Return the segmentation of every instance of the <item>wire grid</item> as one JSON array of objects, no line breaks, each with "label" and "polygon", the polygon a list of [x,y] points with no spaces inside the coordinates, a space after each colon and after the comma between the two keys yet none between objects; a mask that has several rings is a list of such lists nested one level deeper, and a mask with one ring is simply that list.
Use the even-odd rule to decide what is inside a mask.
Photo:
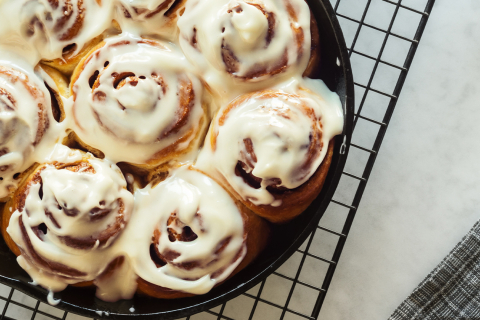
[{"label": "wire grid", "polygon": [[[347,165],[336,193],[318,227],[294,255],[281,267],[269,277],[254,288],[234,299],[214,309],[186,318],[186,320],[235,319],[317,319],[340,257],[389,123],[424,30],[435,0],[330,0],[338,17],[345,35],[355,77],[355,106],[354,131]],[[0,320],[21,319],[44,320],[48,319],[65,320],[77,320],[86,318],[65,312],[40,302],[6,286],[0,285]],[[397,27],[399,21],[408,26],[412,33]],[[377,109],[376,113],[368,109],[372,105]]]}]

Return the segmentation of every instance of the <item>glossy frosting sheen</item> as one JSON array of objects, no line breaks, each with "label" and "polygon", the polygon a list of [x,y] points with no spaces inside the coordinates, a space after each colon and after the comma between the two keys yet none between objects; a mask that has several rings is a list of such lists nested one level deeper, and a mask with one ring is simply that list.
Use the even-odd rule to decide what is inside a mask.
[{"label": "glossy frosting sheen", "polygon": [[278,0],[251,1],[237,0],[192,0],[187,3],[185,12],[179,20],[178,24],[180,31],[180,44],[185,54],[194,65],[202,72],[207,83],[222,94],[230,92],[233,87],[241,86],[243,90],[259,90],[259,82],[270,78],[274,75],[289,76],[300,73],[299,70],[305,69],[310,56],[310,11],[306,1]]},{"label": "glossy frosting sheen", "polygon": [[38,50],[39,56],[45,59],[61,58],[63,48],[74,43],[79,50],[89,41],[103,32],[110,24],[113,17],[112,1],[86,0],[3,0],[0,15],[0,32],[6,32],[15,33],[22,38],[29,44]]},{"label": "glossy frosting sheen", "polygon": [[52,115],[51,102],[47,88],[39,76],[41,69],[35,69],[25,61],[18,58],[14,53],[0,49],[0,184],[0,199],[6,197],[15,189],[18,182],[18,174],[26,169],[36,161],[42,161],[51,151],[56,139],[60,136],[59,128]]},{"label": "glossy frosting sheen", "polygon": [[[76,120],[74,124],[78,128],[77,133],[83,141],[96,148],[101,150],[113,161],[126,161],[136,163],[144,163],[156,153],[180,141],[182,142],[176,149],[185,148],[196,135],[192,133],[198,130],[204,111],[202,107],[202,85],[194,75],[187,71],[189,66],[182,54],[175,48],[153,41],[143,40],[126,33],[117,37],[109,38],[104,46],[95,51],[90,58],[83,62],[84,68],[78,79],[73,83],[73,114]],[[96,80],[91,89],[91,81],[97,72]],[[185,111],[176,112],[181,107],[185,107]],[[176,129],[175,125],[180,122],[182,126]]]},{"label": "glossy frosting sheen", "polygon": [[[96,159],[90,156],[83,160],[80,151],[72,151],[64,146],[58,145],[51,154],[49,161],[39,172],[40,180],[31,184],[23,207],[13,213],[7,231],[23,252],[22,263],[38,271],[32,277],[34,281],[54,291],[62,290],[66,284],[93,280],[104,271],[111,260],[105,259],[109,254],[112,245],[126,225],[133,210],[133,195],[125,189],[126,183],[121,172],[116,165],[108,161]],[[84,165],[77,171],[70,171],[69,166],[80,163]],[[67,168],[57,168],[58,163],[67,165]],[[33,250],[37,255],[32,255]]]},{"label": "glossy frosting sheen", "polygon": [[[197,294],[207,293],[217,283],[225,279],[241,261],[244,255],[244,230],[241,213],[226,191],[210,178],[199,172],[183,167],[172,173],[170,177],[156,186],[140,190],[136,194],[136,210],[135,214],[144,216],[144,219],[137,219],[129,227],[134,231],[131,236],[135,237],[137,241],[129,242],[132,254],[132,264],[137,274],[142,278],[157,285]],[[178,257],[170,261],[163,267],[157,268],[150,257],[149,245],[156,228],[161,234],[157,248],[158,252],[165,254],[170,251],[178,253]],[[177,224],[168,221],[172,214],[176,215],[181,224],[189,227],[198,237],[193,241],[189,242],[169,240],[167,228],[182,228]],[[221,243],[226,239],[230,239],[226,247],[219,253],[215,253]],[[186,269],[181,265],[193,261],[198,261],[193,269]]]},{"label": "glossy frosting sheen", "polygon": [[[29,250],[21,228],[17,227],[21,221],[25,227],[28,238],[37,254],[47,261],[53,261],[76,271],[58,271],[54,274],[36,260],[20,258],[22,264],[33,270],[30,274],[35,282],[53,291],[63,290],[67,284],[96,279],[104,272],[110,261],[123,256],[124,264],[116,272],[114,281],[100,279],[96,284],[99,288],[97,295],[104,300],[113,301],[123,298],[131,298],[136,288],[136,275],[158,286],[196,294],[206,293],[217,283],[224,280],[242,260],[245,254],[244,229],[241,213],[235,203],[224,189],[209,177],[185,166],[173,171],[169,178],[154,187],[150,186],[135,193],[135,208],[133,209],[134,196],[125,189],[126,184],[118,168],[107,160],[87,159],[96,172],[74,172],[64,169],[58,170],[51,164],[41,171],[42,184],[36,183],[31,186],[23,210],[14,212],[7,231],[23,251]],[[65,243],[64,237],[87,240],[90,236],[96,237],[119,219],[119,198],[122,202],[120,231],[103,243],[99,240],[89,246],[73,248]],[[191,242],[170,240],[168,228],[178,229],[187,226],[198,236]],[[155,250],[165,255],[167,262],[163,267],[157,267],[151,257],[150,248],[155,231],[161,234]],[[50,161],[73,163],[82,159],[81,153],[68,152],[57,146],[57,155],[52,157]],[[108,214],[101,219],[92,219],[92,208],[108,209]],[[39,237],[34,228],[43,223],[49,231]],[[174,214],[179,222],[173,224],[169,218]],[[79,211],[76,215],[68,214],[74,207]],[[175,258],[168,258],[167,252],[175,252]],[[228,243],[220,253],[218,247],[223,243]],[[43,191],[43,197],[38,196],[40,187]],[[72,189],[78,195],[71,198]],[[182,265],[190,263],[188,268]]]},{"label": "glossy frosting sheen", "polygon": [[175,41],[178,32],[171,21],[172,15],[166,15],[167,11],[175,4],[176,0],[118,0],[116,7],[117,13],[116,18],[120,24],[123,31],[127,29],[132,33],[139,35],[156,35],[169,40]]},{"label": "glossy frosting sheen", "polygon": [[[37,163],[23,206],[13,212],[7,231],[22,252],[17,261],[38,284],[50,290],[49,301],[54,305],[53,292],[61,291],[69,284],[94,280],[98,297],[107,301],[132,298],[137,288],[137,278],[159,287],[194,294],[204,294],[231,274],[247,253],[244,210],[217,181],[227,181],[241,197],[260,205],[281,206],[266,189],[272,186],[293,189],[309,180],[323,160],[330,140],[343,130],[343,114],[339,98],[320,81],[302,78],[311,52],[310,9],[304,0],[101,0],[0,0],[0,199],[5,200],[18,186],[18,174]],[[43,59],[60,59],[64,48],[74,44],[77,52],[112,25],[112,18],[119,23],[122,34],[104,39],[80,63],[82,71],[73,75],[69,97],[60,97],[65,117],[62,122],[55,120],[48,87],[58,92],[55,81],[38,63]],[[121,172],[119,162],[148,166],[150,159],[164,160],[158,164],[170,166],[168,176],[158,183],[152,182],[140,189],[131,174]],[[104,160],[60,144],[72,130],[87,145],[102,151]],[[246,172],[263,180],[259,188],[249,186],[234,172],[239,160],[244,161]],[[315,156],[305,164],[305,157],[310,147]],[[207,134],[209,117],[213,118]],[[169,158],[166,150],[175,155]]]},{"label": "glossy frosting sheen", "polygon": [[[339,97],[331,93],[322,82],[296,78],[280,85],[275,89],[240,97],[221,109],[213,121],[206,139],[206,143],[195,165],[205,171],[222,175],[242,198],[247,199],[257,205],[267,205],[278,206],[282,204],[266,189],[272,185],[293,190],[306,182],[314,173],[324,158],[329,141],[336,135],[341,133],[343,128],[343,114]],[[237,161],[242,161],[246,171],[261,179],[261,184],[257,188],[247,184],[242,177],[236,174]],[[322,92],[321,97],[313,91]]]}]

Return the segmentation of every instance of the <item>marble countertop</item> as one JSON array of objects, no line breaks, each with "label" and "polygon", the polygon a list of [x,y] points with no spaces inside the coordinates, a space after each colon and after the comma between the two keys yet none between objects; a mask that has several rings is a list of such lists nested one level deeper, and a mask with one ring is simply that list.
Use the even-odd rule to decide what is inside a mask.
[{"label": "marble countertop", "polygon": [[480,2],[468,0],[437,0],[411,68],[361,203],[331,286],[323,306],[319,319],[338,320],[365,319],[374,320],[387,319],[393,311],[462,238],[480,217],[480,143],[480,105],[477,94],[480,90],[480,18]]}]

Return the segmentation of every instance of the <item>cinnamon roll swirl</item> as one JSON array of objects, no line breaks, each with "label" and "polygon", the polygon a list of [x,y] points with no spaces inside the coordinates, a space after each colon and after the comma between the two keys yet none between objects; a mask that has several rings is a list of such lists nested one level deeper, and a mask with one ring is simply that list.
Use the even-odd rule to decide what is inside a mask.
[{"label": "cinnamon roll swirl", "polygon": [[213,180],[199,171],[186,167],[182,167],[172,172],[167,179],[155,186],[141,190],[136,199],[136,214],[151,219],[135,219],[135,225],[130,225],[131,230],[142,230],[142,239],[137,242],[134,252],[130,253],[131,264],[139,278],[139,292],[160,298],[176,298],[205,293],[253,260],[264,246],[268,233],[268,227],[262,219],[252,214],[243,206],[235,202],[225,190]]},{"label": "cinnamon roll swirl", "polygon": [[3,225],[9,227],[2,233],[12,250],[20,255],[18,259],[21,266],[41,285],[52,291],[61,291],[69,284],[93,280],[104,272],[113,259],[109,259],[108,250],[120,235],[127,224],[133,209],[133,195],[126,190],[126,183],[120,170],[112,163],[94,158],[90,155],[71,150],[63,146],[57,146],[57,150],[62,156],[48,163],[40,165],[22,183],[11,200],[6,204],[3,215]]},{"label": "cinnamon roll swirl", "polygon": [[45,88],[41,88],[41,82],[36,81],[34,72],[28,75],[26,71],[7,65],[0,64],[0,200],[4,201],[15,190],[20,173],[31,165],[30,156],[44,136],[49,125],[48,109],[51,103]]},{"label": "cinnamon roll swirl", "polygon": [[[228,75],[242,82],[256,82],[270,78],[275,75],[287,73],[293,69],[301,70],[299,74],[303,73],[309,60],[311,44],[310,19],[311,19],[309,8],[304,0],[218,0],[210,1],[192,0],[187,3],[185,12],[179,20],[178,25],[180,29],[180,44],[187,57],[193,63],[203,71],[214,69],[222,76]],[[216,76],[210,74],[206,77],[209,82],[216,82]],[[213,85],[223,85],[219,82]]]},{"label": "cinnamon roll swirl", "polygon": [[304,211],[320,191],[327,174],[333,150],[333,141],[329,140],[342,131],[343,124],[342,115],[337,113],[341,110],[330,110],[324,100],[310,91],[301,90],[296,93],[288,93],[282,90],[267,90],[241,96],[220,110],[213,121],[202,152],[196,166],[217,177],[249,208],[257,214],[273,222],[285,222]]},{"label": "cinnamon roll swirl", "polygon": [[177,36],[176,23],[180,13],[183,11],[186,0],[117,0],[117,19],[123,29],[131,32],[135,32],[139,35],[160,35],[169,39],[173,39]]},{"label": "cinnamon roll swirl", "polygon": [[41,58],[48,60],[50,64],[57,67],[63,71],[70,72],[79,59],[78,54],[86,44],[92,44],[92,40],[104,32],[110,25],[112,21],[113,7],[113,1],[91,0],[5,0],[2,6],[2,11],[8,11],[12,16],[7,18],[12,19],[12,25],[18,26],[17,32],[37,50]]},{"label": "cinnamon roll swirl", "polygon": [[201,83],[195,76],[187,71],[187,64],[178,53],[165,44],[156,41],[133,37],[127,34],[119,37],[111,38],[102,43],[85,57],[74,72],[70,89],[74,99],[73,113],[77,127],[75,131],[84,144],[102,150],[105,155],[116,162],[123,161],[150,167],[163,163],[192,149],[201,140],[207,121]]}]

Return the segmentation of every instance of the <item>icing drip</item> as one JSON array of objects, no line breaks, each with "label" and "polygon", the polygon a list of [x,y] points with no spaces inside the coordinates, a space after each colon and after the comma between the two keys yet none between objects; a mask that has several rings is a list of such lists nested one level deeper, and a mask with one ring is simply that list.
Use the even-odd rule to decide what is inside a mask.
[{"label": "icing drip", "polygon": [[175,20],[177,16],[179,7],[184,0],[117,0],[116,18],[123,30],[127,30],[138,35],[159,35],[170,40],[174,40],[177,36]]},{"label": "icing drip", "polygon": [[0,64],[0,187],[0,199],[13,192],[16,187],[17,183],[14,177],[15,174],[24,170],[30,165],[29,158],[32,153],[43,137],[49,125],[48,110],[50,107],[50,100],[46,96],[44,92],[30,77],[36,77],[32,74],[28,75],[21,70],[9,66],[5,66]]},{"label": "icing drip", "polygon": [[[205,294],[216,284],[226,279],[242,260],[246,253],[245,242],[246,234],[242,214],[227,192],[212,179],[197,171],[184,166],[173,171],[167,179],[157,185],[138,190],[135,196],[135,208],[131,217],[133,196],[124,189],[125,183],[114,165],[98,159],[88,159],[79,171],[73,172],[68,169],[57,169],[52,163],[39,170],[41,181],[30,184],[23,209],[14,211],[7,231],[24,253],[17,260],[36,282],[54,292],[63,290],[67,284],[96,279],[97,296],[103,300],[114,301],[131,298],[136,289],[137,276],[157,286],[198,294]],[[101,237],[113,227],[117,232],[109,238]],[[65,198],[66,194],[76,194],[75,199]],[[77,153],[73,152],[68,156],[74,160]],[[152,260],[152,247],[157,257]],[[56,154],[65,154],[64,149]],[[45,261],[53,262],[46,266]],[[155,264],[160,259],[162,264]]]},{"label": "icing drip", "polygon": [[[137,276],[155,285],[196,294],[205,294],[217,283],[225,280],[242,260],[245,254],[244,235],[245,230],[240,211],[227,192],[212,179],[199,172],[184,166],[176,170],[164,181],[154,187],[150,186],[137,192],[135,199],[136,206],[135,215],[126,230],[136,240],[130,242],[130,259]],[[154,253],[164,266],[157,265],[151,257],[150,246],[154,247]],[[132,230],[136,230],[134,236]]]},{"label": "icing drip", "polygon": [[[212,177],[230,186],[242,197],[256,204],[279,206],[281,201],[272,196],[271,190],[293,189],[305,183],[323,161],[329,141],[343,130],[343,113],[338,96],[328,90],[323,81],[300,78],[309,63],[311,46],[310,11],[305,0],[85,0],[0,0],[0,199],[4,200],[18,185],[14,175],[33,168],[17,191],[20,195],[4,214],[12,214],[7,231],[21,250],[18,262],[37,284],[49,289],[48,302],[56,304],[53,293],[66,289],[68,284],[91,281],[97,286],[97,297],[106,301],[130,299],[143,284],[194,294],[203,294],[231,275],[245,257],[249,227],[246,216],[227,192]],[[73,60],[71,68],[103,37],[107,37],[83,59],[70,80],[70,97],[60,97],[62,120],[53,117],[50,89],[58,94],[64,89],[42,65],[49,59]],[[75,143],[100,150],[106,156],[103,161],[60,144],[72,130],[80,138]],[[111,19],[117,20],[123,32],[120,36],[111,36],[109,27],[118,27]],[[133,170],[122,174],[116,162],[129,162]],[[200,152],[208,121],[218,111]],[[148,178],[138,177],[135,169],[148,171]],[[155,175],[166,179],[157,184],[150,183]],[[160,165],[170,171],[149,172]]]},{"label": "icing drip", "polygon": [[[206,139],[207,142],[195,166],[212,174],[219,173],[241,197],[257,205],[280,205],[272,194],[276,190],[295,189],[307,181],[314,173],[324,159],[328,144],[331,138],[343,130],[343,118],[340,101],[322,84],[302,83],[297,80],[286,84],[275,90],[269,90],[241,96],[220,110],[214,120]],[[318,92],[317,94],[310,90],[307,86]]]},{"label": "icing drip", "polygon": [[[225,80],[235,83],[250,82],[258,82],[270,78],[274,75],[286,73],[300,69],[304,70],[309,58],[310,44],[310,13],[308,5],[302,0],[268,0],[254,1],[232,0],[218,0],[208,1],[192,0],[187,3],[185,12],[179,20],[178,24],[180,31],[180,44],[187,58],[200,69],[209,85],[220,91],[225,87]],[[255,88],[251,84],[249,88]]]},{"label": "icing drip", "polygon": [[[145,163],[152,158],[157,159],[166,158],[174,152],[180,152],[185,149],[197,138],[197,134],[205,122],[202,104],[202,87],[200,81],[187,71],[189,66],[179,53],[165,44],[155,41],[138,38],[126,34],[121,36],[108,39],[105,44],[94,52],[82,63],[83,69],[79,76],[72,82],[72,91],[74,98],[73,114],[78,128],[77,133],[82,140],[90,145],[103,151],[107,157],[115,161],[126,161],[136,163]],[[128,148],[129,152],[123,152]]]},{"label": "icing drip", "polygon": [[86,43],[106,30],[112,21],[112,1],[82,0],[4,0],[2,4],[0,30],[4,33],[15,33],[19,35],[37,50],[42,58],[47,59],[61,58],[64,48],[71,45],[76,45],[76,49],[80,50]]},{"label": "icing drip", "polygon": [[[52,155],[53,162],[40,166],[20,192],[26,195],[17,204],[17,209],[12,215],[7,231],[23,253],[20,259],[36,282],[52,291],[63,290],[61,283],[72,283],[94,280],[105,270],[110,262],[108,250],[123,230],[131,214],[133,206],[133,196],[125,189],[126,183],[120,170],[111,162],[86,156],[81,160],[79,151],[66,153],[63,147],[59,147]],[[60,163],[64,159],[77,160],[71,163]]]}]

